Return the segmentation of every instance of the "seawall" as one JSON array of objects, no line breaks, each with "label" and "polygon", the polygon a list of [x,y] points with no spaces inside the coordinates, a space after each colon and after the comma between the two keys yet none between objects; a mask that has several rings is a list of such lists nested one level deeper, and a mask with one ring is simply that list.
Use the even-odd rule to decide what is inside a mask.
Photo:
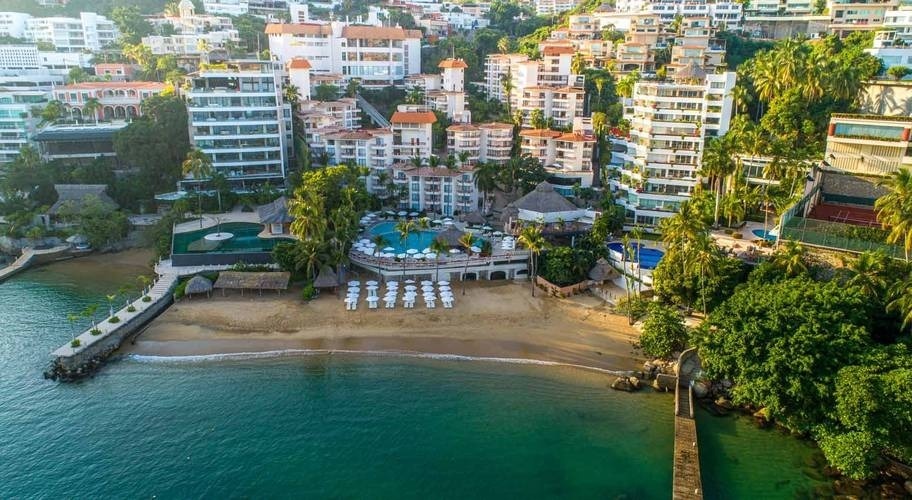
[{"label": "seawall", "polygon": [[[70,342],[53,352],[54,360],[50,368],[45,373],[46,378],[64,381],[72,381],[93,374],[116,349],[128,338],[139,331],[148,323],[168,308],[173,301],[173,291],[178,281],[178,275],[162,275],[146,295],[151,299],[147,302],[140,299],[114,313],[122,321],[111,323],[107,317],[95,327],[99,333],[93,333],[93,329],[88,330],[77,337],[79,345],[74,347]],[[127,311],[130,306],[136,309],[132,312]]]}]

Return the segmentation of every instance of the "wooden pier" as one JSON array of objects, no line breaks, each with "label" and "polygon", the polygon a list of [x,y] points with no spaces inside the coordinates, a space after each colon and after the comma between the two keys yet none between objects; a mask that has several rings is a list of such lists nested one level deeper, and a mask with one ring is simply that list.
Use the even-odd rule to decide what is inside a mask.
[{"label": "wooden pier", "polygon": [[673,500],[702,500],[703,494],[700,467],[698,439],[693,407],[693,393],[690,385],[693,374],[699,370],[699,361],[694,350],[688,350],[683,353],[679,359],[678,368],[679,379],[676,387],[674,424],[675,432],[673,466]]}]

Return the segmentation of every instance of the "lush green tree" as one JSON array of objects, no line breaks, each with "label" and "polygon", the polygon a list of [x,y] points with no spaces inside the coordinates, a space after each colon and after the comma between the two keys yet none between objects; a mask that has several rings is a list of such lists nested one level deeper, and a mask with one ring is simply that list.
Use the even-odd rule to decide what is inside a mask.
[{"label": "lush green tree", "polygon": [[904,79],[907,75],[912,74],[912,70],[908,67],[904,66],[893,66],[888,68],[886,72],[890,77],[897,81]]},{"label": "lush green tree", "polygon": [[154,32],[152,26],[142,15],[138,7],[132,6],[118,6],[111,11],[110,18],[117,26],[120,33],[120,40],[125,43],[132,44],[136,44],[141,42],[141,38]]},{"label": "lush green tree", "polygon": [[725,302],[713,311],[695,335],[705,373],[711,378],[733,380],[736,384],[732,392],[735,402],[754,404],[766,408],[771,417],[796,430],[809,431],[816,425],[834,417],[834,394],[836,374],[840,368],[856,363],[869,344],[866,311],[867,298],[856,288],[846,287],[837,282],[819,283],[803,277],[771,283],[750,282],[740,288]]},{"label": "lush green tree", "polygon": [[529,274],[532,292],[534,298],[536,270],[536,262],[539,254],[549,246],[538,226],[530,225],[523,228],[517,240],[518,243],[529,251]]},{"label": "lush green tree", "polygon": [[648,308],[648,315],[643,325],[643,329],[638,344],[640,349],[648,356],[659,358],[670,358],[672,354],[683,350],[687,340],[687,331],[683,316],[676,308],[657,302],[652,302]]},{"label": "lush green tree", "polygon": [[906,261],[909,261],[909,256],[912,251],[912,171],[904,168],[898,170],[882,182],[888,193],[875,200],[875,208],[877,212],[877,217],[885,229],[890,231],[887,241],[891,243],[899,243],[904,247]]},{"label": "lush green tree", "polygon": [[78,205],[67,201],[61,209],[61,218],[73,224],[77,233],[83,235],[93,247],[101,249],[122,239],[126,234],[130,224],[125,214],[103,203],[96,196],[88,196]]},{"label": "lush green tree", "polygon": [[313,99],[319,101],[333,101],[338,99],[340,95],[340,89],[336,86],[324,83],[319,85],[314,88]]},{"label": "lush green tree", "polygon": [[540,260],[540,269],[539,274],[545,279],[559,286],[566,286],[578,283],[585,280],[595,261],[594,253],[582,249],[563,246],[550,248],[542,254]]},{"label": "lush green tree", "polygon": [[268,47],[268,40],[265,34],[265,20],[260,17],[248,14],[237,16],[232,16],[232,23],[237,30],[241,43],[248,53],[254,53],[258,52],[264,48]]}]

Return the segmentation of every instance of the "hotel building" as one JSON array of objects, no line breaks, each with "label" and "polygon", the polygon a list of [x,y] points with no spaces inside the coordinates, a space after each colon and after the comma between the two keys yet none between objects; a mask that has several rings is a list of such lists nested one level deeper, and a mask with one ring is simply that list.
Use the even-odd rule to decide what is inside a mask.
[{"label": "hotel building", "polygon": [[467,163],[471,164],[480,163],[493,163],[499,165],[505,165],[510,160],[513,138],[513,124],[492,122],[477,125],[469,124],[454,124],[447,128],[447,152],[457,156],[461,153],[468,153]]},{"label": "hotel building", "polygon": [[29,144],[32,137],[35,133],[39,119],[34,113],[33,108],[41,108],[49,101],[49,92],[36,89],[24,89],[8,88],[0,86],[0,163],[6,163],[18,157],[20,150]]},{"label": "hotel building", "polygon": [[[125,120],[143,115],[141,105],[143,100],[160,93],[166,88],[166,84],[157,82],[136,82],[86,82],[56,87],[53,92],[53,98],[67,106],[75,119],[86,121],[97,121]],[[99,106],[93,115],[86,116],[90,112],[84,111],[86,103],[92,98],[98,101]]]}]

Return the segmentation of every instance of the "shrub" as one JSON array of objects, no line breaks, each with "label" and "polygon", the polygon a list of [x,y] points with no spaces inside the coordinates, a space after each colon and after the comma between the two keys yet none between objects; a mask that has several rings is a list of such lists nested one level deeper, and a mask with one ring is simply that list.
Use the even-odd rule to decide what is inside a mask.
[{"label": "shrub", "polygon": [[635,321],[641,318],[646,314],[649,303],[648,301],[635,295],[632,295],[629,304],[626,296],[619,299],[616,306],[616,310],[619,314],[630,315]]},{"label": "shrub", "polygon": [[656,302],[649,305],[648,310],[649,315],[644,322],[643,329],[639,342],[640,349],[647,355],[662,358],[667,358],[677,351],[683,350],[687,337],[687,332],[682,315],[673,307]]},{"label": "shrub", "polygon": [[126,308],[127,312],[136,312],[136,309],[132,304]]},{"label": "shrub", "polygon": [[312,283],[307,283],[309,284],[305,285],[302,291],[302,299],[306,301],[311,300],[317,296],[317,291]]},{"label": "shrub", "polygon": [[94,328],[90,331],[91,335],[92,335],[96,336],[102,333],[100,329],[96,328]]},{"label": "shrub", "polygon": [[179,300],[185,296],[185,292],[188,281],[189,283],[189,278],[185,278],[180,281],[175,288],[174,293],[174,299]]},{"label": "shrub", "polygon": [[141,300],[144,302],[151,302],[151,300],[152,300],[150,296],[146,295],[147,296],[143,296]]},{"label": "shrub", "polygon": [[735,232],[732,234],[732,238],[737,239],[742,239],[743,237],[742,233],[739,232]]},{"label": "shrub", "polygon": [[120,318],[117,316],[113,316],[109,320],[108,319],[109,323],[115,324],[120,322]]},{"label": "shrub", "polygon": [[75,348],[80,346],[81,345],[81,341],[78,339],[73,339],[71,342],[71,347]]}]

